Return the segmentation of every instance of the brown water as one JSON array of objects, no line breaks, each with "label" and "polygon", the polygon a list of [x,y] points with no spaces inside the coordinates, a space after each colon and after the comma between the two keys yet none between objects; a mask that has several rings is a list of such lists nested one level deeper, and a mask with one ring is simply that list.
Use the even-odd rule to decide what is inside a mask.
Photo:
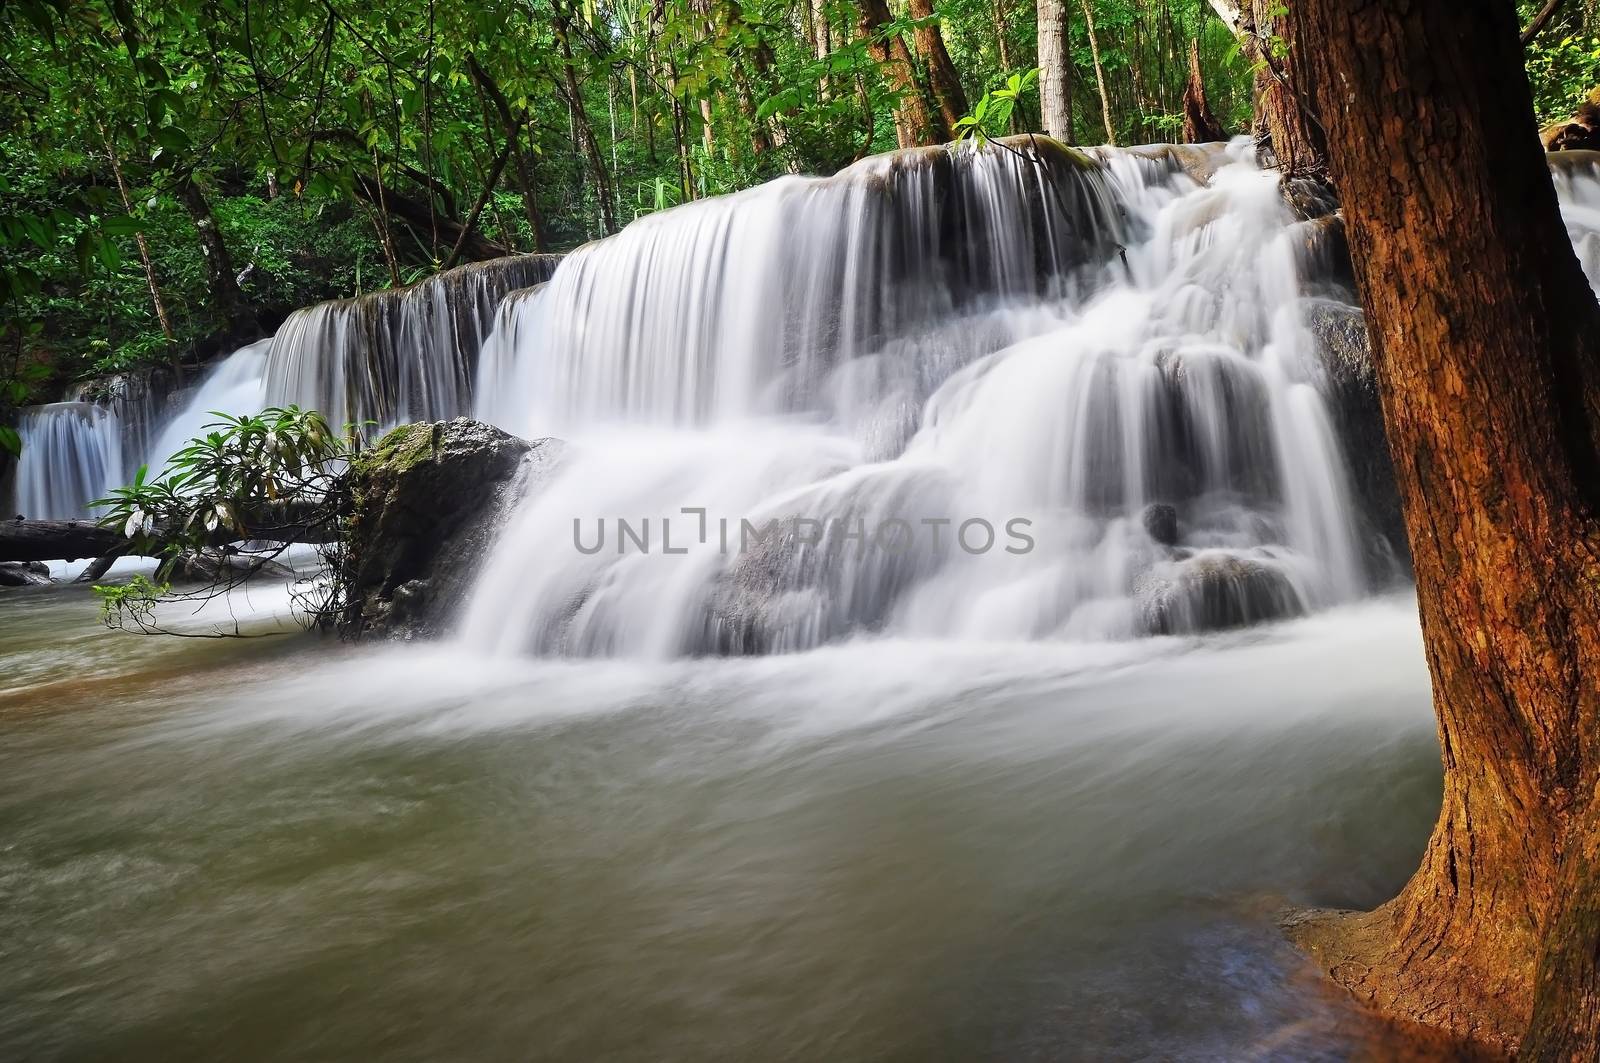
[{"label": "brown water", "polygon": [[158,640],[101,631],[83,594],[63,588],[0,598],[0,1059],[1206,1060],[1392,1058],[1397,1045],[1313,978],[1273,928],[1283,903],[1375,904],[1392,893],[1415,864],[1438,805],[1439,765],[1413,603],[1400,599],[1217,640],[1086,647],[869,643],[777,659],[629,664],[490,661],[447,647],[340,648],[304,635],[244,641]]}]

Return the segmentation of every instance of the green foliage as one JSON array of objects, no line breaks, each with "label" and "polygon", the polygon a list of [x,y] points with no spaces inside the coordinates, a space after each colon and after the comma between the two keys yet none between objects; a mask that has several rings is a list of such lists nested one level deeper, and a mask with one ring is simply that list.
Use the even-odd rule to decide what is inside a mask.
[{"label": "green foliage", "polygon": [[1003,136],[1010,131],[1012,118],[1024,94],[1036,87],[1040,72],[1039,68],[1035,67],[1023,72],[1010,74],[1002,86],[987,93],[979,99],[972,112],[957,121],[954,130],[958,140],[972,140],[981,144],[993,137]]},{"label": "green foliage", "polygon": [[[357,429],[350,427],[343,436],[334,432],[320,414],[291,406],[268,409],[255,416],[214,415],[219,419],[169,459],[162,474],[152,480],[142,467],[132,483],[90,504],[105,511],[99,522],[128,538],[130,552],[162,558],[155,577],[163,586],[136,590],[99,587],[108,625],[153,631],[153,606],[172,597],[167,581],[180,560],[218,548],[247,557],[256,566],[280,554],[289,540],[318,541],[325,570],[341,562],[340,530],[347,509],[343,474],[356,449]],[[316,624],[330,624],[339,604],[337,581],[314,578],[299,599],[303,615]],[[223,588],[246,577],[253,567],[249,563],[223,578]],[[234,546],[242,540],[270,544],[256,548]],[[212,587],[204,596],[220,592]]]},{"label": "green foliage", "polygon": [[171,585],[167,583],[155,584],[142,574],[135,574],[126,584],[94,585],[92,590],[100,598],[100,617],[103,624],[114,630],[128,630],[149,631],[155,628],[154,614],[156,606],[171,593]]},{"label": "green foliage", "polygon": [[1600,84],[1600,36],[1581,33],[1563,36],[1547,34],[1535,39],[1527,49],[1527,65],[1534,92],[1535,111],[1541,124],[1568,121]]}]

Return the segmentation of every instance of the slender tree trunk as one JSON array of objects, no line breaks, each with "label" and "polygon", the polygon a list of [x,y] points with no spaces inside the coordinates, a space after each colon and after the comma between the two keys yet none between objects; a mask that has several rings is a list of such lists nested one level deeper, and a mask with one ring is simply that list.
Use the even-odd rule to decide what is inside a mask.
[{"label": "slender tree trunk", "polygon": [[1065,0],[1037,0],[1039,86],[1042,123],[1050,136],[1069,145],[1074,139],[1072,116],[1072,64],[1070,54],[1070,23]]},{"label": "slender tree trunk", "polygon": [[916,66],[908,46],[899,33],[890,34],[885,40],[874,40],[874,35],[893,21],[885,0],[857,0],[859,9],[858,33],[861,39],[869,42],[869,50],[891,88],[899,96],[894,113],[898,145],[903,148],[930,144],[948,139],[948,132],[930,109],[916,74]]},{"label": "slender tree trunk", "polygon": [[545,253],[548,243],[543,218],[536,201],[534,180],[530,160],[522,145],[523,128],[526,123],[526,114],[520,120],[513,116],[509,102],[495,80],[479,63],[474,54],[468,53],[467,60],[469,71],[491,103],[499,118],[512,153],[512,161],[524,208],[525,215],[534,237],[534,245],[536,253]]},{"label": "slender tree trunk", "polygon": [[1102,115],[1108,144],[1116,144],[1116,137],[1112,117],[1110,100],[1108,95],[1093,14],[1092,6],[1090,0],[1080,0],[1082,9],[1086,19],[1086,26],[1101,104]]},{"label": "slender tree trunk", "polygon": [[[940,28],[936,23],[915,30],[913,37],[927,73],[932,95],[938,106],[943,123],[947,130],[952,129],[968,110],[967,101],[955,66],[946,48]],[[912,19],[930,18],[934,13],[933,0],[909,0],[908,8]]]},{"label": "slender tree trunk", "polygon": [[1381,1010],[1536,1060],[1590,1060],[1600,1057],[1600,632],[1600,313],[1569,244],[1536,133],[1513,4],[1431,0],[1357,4],[1344,0],[1294,0],[1289,10],[1304,59],[1299,70],[1327,126],[1332,177],[1341,195],[1408,532],[1445,767],[1443,808],[1419,869],[1397,898],[1373,912],[1309,914],[1292,931],[1336,980]]},{"label": "slender tree trunk", "polygon": [[196,228],[207,275],[208,287],[213,306],[229,324],[230,331],[239,335],[260,331],[254,310],[249,307],[240,289],[232,259],[205,194],[189,172],[180,178],[179,193]]},{"label": "slender tree trunk", "polygon": [[1191,42],[1189,79],[1186,86],[1183,99],[1184,127],[1184,139],[1186,143],[1207,143],[1225,140],[1226,134],[1210,108],[1206,95],[1200,59],[1198,39]]},{"label": "slender tree trunk", "polygon": [[1004,0],[991,0],[991,12],[995,36],[996,52],[1001,72],[1008,74],[1014,71],[1013,62],[1007,37],[1005,21],[1006,14]]},{"label": "slender tree trunk", "polygon": [[506,142],[485,178],[483,187],[441,269],[450,269],[459,262],[465,248],[476,230],[483,211],[491,197],[508,160],[514,152],[515,139],[520,130],[520,123],[507,132]]},{"label": "slender tree trunk", "polygon": [[[815,43],[815,57],[821,60],[831,53],[833,45],[831,30],[828,15],[827,0],[809,0],[812,12],[812,21]],[[819,84],[819,93],[825,100],[830,94],[830,78],[823,77]]]},{"label": "slender tree trunk", "polygon": [[1562,7],[1564,0],[1549,0],[1533,18],[1520,35],[1521,43],[1525,46],[1530,43],[1545,27],[1551,19]]},{"label": "slender tree trunk", "polygon": [[590,167],[595,184],[604,229],[607,234],[616,233],[617,227],[610,182],[605,161],[583,103],[582,93],[576,76],[574,57],[570,42],[570,14],[558,3],[554,9],[554,25],[558,46],[561,51],[563,80],[578,140]]},{"label": "slender tree trunk", "polygon": [[[182,377],[182,359],[177,347],[175,334],[163,298],[146,237],[142,231],[135,233],[135,241],[146,277],[154,311],[163,334],[172,351],[173,369],[180,382]],[[131,215],[134,209],[117,152],[103,124],[97,120],[96,125],[103,142],[125,212]]]}]

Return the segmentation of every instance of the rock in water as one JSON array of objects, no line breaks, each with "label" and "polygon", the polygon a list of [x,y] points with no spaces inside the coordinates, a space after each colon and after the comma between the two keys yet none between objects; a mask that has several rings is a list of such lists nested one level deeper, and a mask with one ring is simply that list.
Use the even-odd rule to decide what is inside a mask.
[{"label": "rock in water", "polygon": [[0,587],[22,587],[47,585],[52,582],[48,565],[41,562],[0,562]]},{"label": "rock in water", "polygon": [[1205,633],[1302,615],[1307,609],[1297,589],[1283,570],[1267,560],[1213,552],[1158,566],[1137,579],[1136,587],[1145,633],[1153,635],[1177,635]]},{"label": "rock in water", "polygon": [[343,576],[346,607],[339,626],[344,637],[414,638],[439,634],[469,590],[478,568],[526,477],[546,473],[558,458],[562,445],[558,440],[525,441],[481,422],[460,418],[445,422],[411,424],[393,430],[353,462],[350,478],[353,507]]},{"label": "rock in water", "polygon": [[1175,546],[1179,540],[1179,531],[1177,511],[1172,505],[1164,503],[1153,503],[1145,507],[1141,519],[1144,528],[1154,542],[1167,546]]}]

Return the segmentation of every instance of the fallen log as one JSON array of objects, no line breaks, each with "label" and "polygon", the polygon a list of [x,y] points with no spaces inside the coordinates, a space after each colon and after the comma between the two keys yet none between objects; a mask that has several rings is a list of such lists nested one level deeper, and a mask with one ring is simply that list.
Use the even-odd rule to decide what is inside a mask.
[{"label": "fallen log", "polygon": [[[0,561],[67,561],[104,557],[109,554],[132,555],[140,552],[118,528],[103,526],[91,520],[38,520],[14,519],[0,522]],[[335,540],[340,534],[337,518],[329,516],[320,516],[306,520],[278,523],[267,521],[251,522],[242,530],[220,528],[208,537],[208,545],[220,546],[249,541],[288,543],[323,543]]]}]

